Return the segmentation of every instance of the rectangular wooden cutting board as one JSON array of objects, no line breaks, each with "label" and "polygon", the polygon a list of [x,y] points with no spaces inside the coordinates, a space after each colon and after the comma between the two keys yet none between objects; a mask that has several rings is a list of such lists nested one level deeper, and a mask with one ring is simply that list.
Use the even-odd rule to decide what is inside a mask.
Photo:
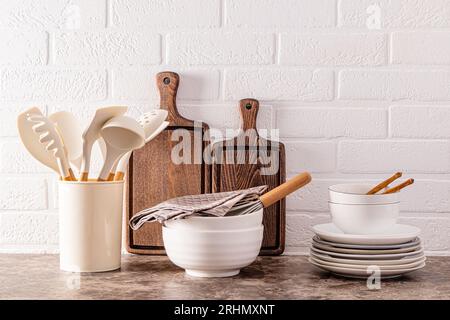
[{"label": "rectangular wooden cutting board", "polygon": [[[128,220],[135,214],[141,210],[155,205],[168,199],[185,195],[198,194],[211,192],[210,165],[205,164],[202,155],[209,142],[204,139],[209,127],[203,123],[196,123],[181,116],[177,110],[176,101],[176,96],[179,83],[179,75],[172,72],[162,72],[157,75],[156,80],[160,95],[160,107],[168,111],[169,126],[153,140],[140,149],[135,151],[130,159],[127,177],[127,207],[126,212]],[[148,223],[135,232],[128,225],[127,232],[127,249],[129,253],[146,254],[165,254],[162,237],[162,231],[160,223]],[[181,141],[191,148],[190,163],[174,163],[172,154],[174,147],[179,146]],[[180,154],[186,156],[186,152]]]},{"label": "rectangular wooden cutting board", "polygon": [[[270,141],[259,136],[256,127],[256,122],[259,105],[258,101],[253,99],[242,99],[239,104],[242,121],[240,134],[236,138],[223,142],[215,143],[212,148],[214,152],[215,160],[211,168],[212,178],[211,184],[213,192],[222,192],[248,188],[267,184],[270,190],[285,182],[285,149],[282,143]],[[285,201],[284,199],[264,210],[264,236],[262,248],[260,254],[265,255],[278,255],[284,251],[285,243]],[[265,147],[268,152],[258,152]]]}]

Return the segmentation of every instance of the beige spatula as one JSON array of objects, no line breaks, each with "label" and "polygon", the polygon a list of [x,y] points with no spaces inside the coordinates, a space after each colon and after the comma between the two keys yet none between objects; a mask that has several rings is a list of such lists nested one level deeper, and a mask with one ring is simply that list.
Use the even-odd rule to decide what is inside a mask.
[{"label": "beige spatula", "polygon": [[43,115],[32,114],[27,117],[27,121],[32,125],[32,129],[34,133],[38,138],[39,143],[43,145],[48,152],[55,157],[58,166],[58,170],[61,176],[64,181],[72,181],[76,180],[70,167],[67,159],[66,152],[64,145],[61,138],[58,133],[54,123],[48,118]]},{"label": "beige spatula", "polygon": [[[147,113],[144,113],[138,120],[139,124],[143,127],[145,134],[145,143],[146,143],[152,140],[168,126],[169,122],[164,120],[167,118],[168,112],[167,110],[159,109],[157,110],[153,110]],[[117,168],[113,168],[115,173],[114,180],[118,181],[123,180],[128,164],[132,152],[128,152],[118,161]]]},{"label": "beige spatula", "polygon": [[[125,174],[128,164],[129,160],[131,156],[132,152],[129,152],[123,156],[118,163],[116,170],[113,170],[116,172],[114,178],[115,181],[120,181],[124,179]],[[169,125],[169,121],[164,121],[160,126],[151,136],[146,139],[146,143],[152,140],[153,139],[160,133]]]},{"label": "beige spatula", "polygon": [[84,132],[82,136],[83,142],[83,154],[81,168],[81,174],[80,181],[87,181],[88,179],[90,164],[92,147],[94,143],[100,136],[100,131],[104,124],[112,118],[118,116],[122,115],[126,112],[128,108],[124,106],[114,106],[110,107],[106,107],[97,109],[93,119],[87,128]]},{"label": "beige spatula", "polygon": [[[147,143],[153,139],[166,128],[169,124],[169,122],[165,120],[168,114],[168,111],[163,109],[158,109],[145,113],[139,117],[138,122],[143,128],[145,133],[145,143]],[[117,181],[123,180],[132,152],[129,152],[122,156],[119,161],[114,164],[108,177],[108,181],[114,180]],[[97,142],[98,142],[101,152],[104,161],[106,157],[106,144],[103,138],[100,137]]]},{"label": "beige spatula", "polygon": [[124,116],[119,116],[111,119],[103,126],[100,133],[106,144],[106,157],[98,179],[98,181],[106,181],[115,163],[125,154],[135,149],[142,147],[145,143],[145,134],[144,130],[138,122],[132,118]]},{"label": "beige spatula", "polygon": [[83,150],[82,137],[82,128],[78,120],[72,113],[65,111],[60,111],[50,115],[49,118],[56,126],[57,130],[61,137],[66,151],[69,162],[76,168],[77,172],[79,172],[81,167],[82,155]]},{"label": "beige spatula", "polygon": [[18,115],[17,121],[17,125],[20,138],[23,144],[30,154],[37,160],[54,171],[60,174],[60,170],[57,159],[51,151],[47,150],[46,146],[42,144],[39,140],[39,135],[33,131],[33,123],[27,120],[30,116],[43,116],[42,112],[37,107],[33,107],[23,112]]}]

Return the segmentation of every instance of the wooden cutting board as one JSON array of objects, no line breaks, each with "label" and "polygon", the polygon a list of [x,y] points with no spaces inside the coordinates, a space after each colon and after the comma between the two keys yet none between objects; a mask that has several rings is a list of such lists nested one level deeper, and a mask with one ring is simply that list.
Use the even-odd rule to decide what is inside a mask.
[{"label": "wooden cutting board", "polygon": [[[241,131],[238,136],[232,139],[214,144],[213,148],[215,160],[211,168],[212,178],[212,192],[222,192],[248,188],[263,185],[268,185],[270,190],[285,182],[285,149],[283,144],[270,141],[259,136],[256,127],[256,123],[259,106],[259,101],[252,99],[242,99],[239,104],[240,112],[242,121],[241,126]],[[285,243],[285,201],[284,199],[264,210],[264,236],[262,248],[260,254],[265,255],[278,255],[284,251]],[[266,146],[267,152],[259,152],[262,146]],[[275,170],[269,170],[271,161]],[[251,128],[251,133],[247,130]],[[247,136],[243,135],[247,132]]]},{"label": "wooden cutting board", "polygon": [[[157,86],[160,94],[160,108],[168,111],[169,126],[154,139],[140,149],[135,151],[130,159],[127,177],[127,216],[128,220],[136,213],[143,209],[153,206],[168,199],[185,195],[198,194],[210,192],[210,165],[205,165],[202,154],[209,142],[204,139],[208,129],[207,125],[203,123],[196,123],[181,116],[177,110],[176,101],[176,96],[179,83],[179,75],[172,72],[162,72],[156,75]],[[160,223],[148,223],[135,232],[128,226],[127,235],[127,249],[129,253],[146,254],[165,254],[162,237],[162,231]],[[181,140],[186,151],[189,146],[192,154],[180,151],[175,154],[186,156],[191,160],[184,163],[173,163],[171,154],[178,144],[179,147]],[[177,135],[181,133],[182,138]]]}]

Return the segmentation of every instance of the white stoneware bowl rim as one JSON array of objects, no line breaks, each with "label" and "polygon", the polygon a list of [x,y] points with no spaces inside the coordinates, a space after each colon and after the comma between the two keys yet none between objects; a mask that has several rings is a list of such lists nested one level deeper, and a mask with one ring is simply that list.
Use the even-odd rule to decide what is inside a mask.
[{"label": "white stoneware bowl rim", "polygon": [[[399,193],[367,195],[361,192],[366,192],[370,190],[373,186],[373,184],[361,183],[345,183],[341,184],[335,184],[328,187],[329,195],[331,201],[335,203],[352,204],[387,204],[392,203],[399,202]],[[359,189],[364,191],[357,192],[345,191],[346,188],[351,189]]]},{"label": "white stoneware bowl rim", "polygon": [[190,216],[184,219],[204,220],[209,219],[221,220],[225,219],[229,221],[229,220],[233,219],[240,220],[245,219],[245,217],[252,216],[258,214],[262,214],[263,210],[264,209],[260,209],[244,215],[223,216],[219,217],[215,216]]},{"label": "white stoneware bowl rim", "polygon": [[250,228],[241,229],[223,230],[205,230],[189,229],[185,229],[170,227],[163,225],[162,228],[170,230],[176,232],[196,233],[197,234],[216,234],[221,233],[225,234],[234,233],[246,233],[261,230],[264,226],[261,224],[256,227]]},{"label": "white stoneware bowl rim", "polygon": [[[360,196],[367,196],[369,195],[353,192],[346,192],[334,189],[339,186],[341,187],[346,186],[367,186],[369,189],[374,186],[372,184],[364,183],[342,183],[340,184],[335,184],[328,187],[328,190],[336,193],[349,195]],[[380,194],[374,194],[377,196],[387,196],[390,194],[384,194],[386,195]],[[375,195],[370,195],[373,196]]]},{"label": "white stoneware bowl rim", "polygon": [[165,222],[164,225],[169,228],[175,228],[181,230],[203,230],[207,231],[238,230],[253,228],[255,228],[263,224],[263,208],[254,212],[245,215],[235,216],[214,217],[194,216],[190,216],[183,219],[179,219]]},{"label": "white stoneware bowl rim", "polygon": [[369,203],[365,204],[361,203],[340,203],[336,202],[328,201],[329,204],[332,204],[342,206],[386,206],[397,205],[401,203],[399,201],[390,203]]}]

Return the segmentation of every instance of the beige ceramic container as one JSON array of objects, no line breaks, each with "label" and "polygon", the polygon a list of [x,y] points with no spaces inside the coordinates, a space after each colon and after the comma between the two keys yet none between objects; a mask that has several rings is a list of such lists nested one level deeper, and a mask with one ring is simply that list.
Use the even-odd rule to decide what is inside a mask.
[{"label": "beige ceramic container", "polygon": [[121,245],[123,198],[123,181],[99,182],[75,182],[59,181],[58,189],[59,195],[60,268],[65,271],[78,272],[98,272],[119,269],[121,264]]}]

